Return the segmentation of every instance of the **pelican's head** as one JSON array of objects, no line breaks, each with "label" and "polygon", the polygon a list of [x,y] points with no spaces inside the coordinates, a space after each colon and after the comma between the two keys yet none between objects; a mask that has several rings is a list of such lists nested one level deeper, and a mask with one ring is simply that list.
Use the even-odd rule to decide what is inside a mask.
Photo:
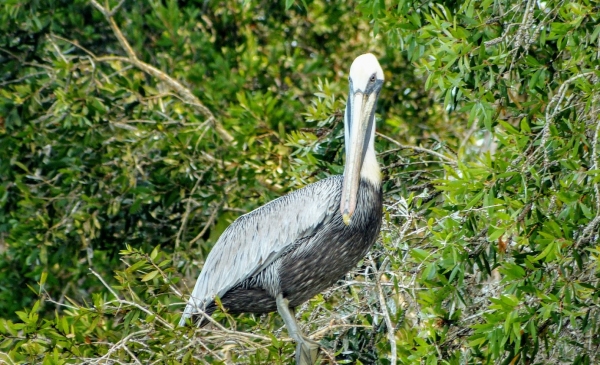
[{"label": "pelican's head", "polygon": [[376,58],[373,54],[368,53],[357,57],[351,65],[349,77],[349,93],[345,115],[345,134],[346,162],[340,209],[342,214],[344,223],[348,226],[356,207],[360,175],[367,150],[372,149],[375,131],[375,106],[384,81],[383,71]]},{"label": "pelican's head", "polygon": [[383,84],[384,78],[383,71],[376,57],[371,52],[357,57],[351,65],[349,77],[350,85],[350,95],[359,93],[366,94],[371,94],[373,93],[378,94]]}]

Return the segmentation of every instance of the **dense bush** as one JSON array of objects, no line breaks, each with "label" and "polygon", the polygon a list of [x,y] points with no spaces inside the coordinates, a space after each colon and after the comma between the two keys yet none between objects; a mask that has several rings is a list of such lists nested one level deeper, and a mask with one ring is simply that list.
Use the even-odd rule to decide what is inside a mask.
[{"label": "dense bush", "polygon": [[346,279],[297,309],[302,329],[321,342],[324,363],[418,363],[591,364],[599,362],[600,157],[598,151],[600,15],[595,3],[548,1],[418,2],[390,1],[273,3],[268,1],[226,2],[102,2],[45,0],[3,3],[0,20],[0,360],[9,363],[256,363],[291,363],[295,349],[277,313],[262,316],[216,313],[213,324],[202,329],[175,327],[184,300],[217,236],[235,217],[293,189],[343,170],[342,117],[349,65],[356,55],[370,50],[379,57],[387,79],[379,106],[377,147],[385,176],[385,222],[379,243]]}]

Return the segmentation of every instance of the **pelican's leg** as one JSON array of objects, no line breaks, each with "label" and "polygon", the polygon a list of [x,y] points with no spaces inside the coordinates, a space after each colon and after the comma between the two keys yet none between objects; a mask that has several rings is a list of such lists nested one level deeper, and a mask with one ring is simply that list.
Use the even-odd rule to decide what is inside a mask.
[{"label": "pelican's leg", "polygon": [[284,299],[281,293],[276,296],[276,302],[279,314],[283,319],[289,334],[297,343],[296,356],[296,365],[314,365],[317,359],[319,344],[303,336],[298,327],[293,312],[289,307],[289,303],[287,299]]}]

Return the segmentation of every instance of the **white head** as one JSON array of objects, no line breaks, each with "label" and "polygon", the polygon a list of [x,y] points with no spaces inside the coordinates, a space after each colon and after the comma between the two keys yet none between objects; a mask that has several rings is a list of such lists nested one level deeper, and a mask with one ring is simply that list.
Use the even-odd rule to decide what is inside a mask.
[{"label": "white head", "polygon": [[360,175],[367,150],[372,149],[375,131],[375,106],[384,81],[384,76],[382,68],[374,55],[368,53],[357,57],[351,65],[349,79],[349,94],[347,102],[345,117],[345,132],[346,162],[341,204],[340,209],[346,224],[350,224],[350,219],[356,207]]},{"label": "white head", "polygon": [[380,91],[384,78],[383,71],[376,57],[371,52],[357,57],[351,65],[349,77],[351,83],[350,86],[354,91],[361,91],[367,93],[367,89],[379,86],[377,92]]}]

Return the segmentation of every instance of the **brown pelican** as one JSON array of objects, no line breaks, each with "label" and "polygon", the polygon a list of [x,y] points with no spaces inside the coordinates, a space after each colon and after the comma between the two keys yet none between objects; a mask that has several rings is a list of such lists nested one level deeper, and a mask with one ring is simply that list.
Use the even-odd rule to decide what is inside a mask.
[{"label": "brown pelican", "polygon": [[383,72],[374,54],[365,54],[356,58],[350,67],[349,90],[344,120],[346,164],[343,176],[333,176],[276,199],[261,207],[236,219],[222,234],[208,256],[180,321],[182,327],[190,317],[199,326],[202,319],[201,313],[211,314],[216,308],[214,299],[217,295],[229,313],[251,312],[266,313],[277,310],[283,319],[290,335],[297,343],[296,360],[297,364],[315,364],[319,345],[303,336],[296,323],[293,309],[333,284],[354,267],[378,238],[382,217],[382,198],[381,177],[374,147],[375,125],[375,107],[384,79]]}]

